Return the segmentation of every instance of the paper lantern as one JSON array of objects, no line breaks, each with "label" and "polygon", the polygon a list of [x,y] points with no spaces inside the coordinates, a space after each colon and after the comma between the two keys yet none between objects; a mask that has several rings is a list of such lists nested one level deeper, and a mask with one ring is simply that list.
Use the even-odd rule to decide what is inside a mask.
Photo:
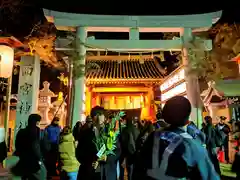
[{"label": "paper lantern", "polygon": [[7,78],[9,78],[12,74],[13,68],[14,52],[13,48],[10,47],[5,45],[0,45],[0,77]]}]

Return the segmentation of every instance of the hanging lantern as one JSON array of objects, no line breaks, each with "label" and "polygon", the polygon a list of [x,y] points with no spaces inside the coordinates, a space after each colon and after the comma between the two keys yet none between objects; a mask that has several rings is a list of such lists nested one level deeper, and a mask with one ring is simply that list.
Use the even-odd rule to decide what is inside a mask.
[{"label": "hanging lantern", "polygon": [[0,77],[7,78],[9,78],[12,74],[13,68],[14,52],[13,48],[10,47],[5,45],[0,45]]}]

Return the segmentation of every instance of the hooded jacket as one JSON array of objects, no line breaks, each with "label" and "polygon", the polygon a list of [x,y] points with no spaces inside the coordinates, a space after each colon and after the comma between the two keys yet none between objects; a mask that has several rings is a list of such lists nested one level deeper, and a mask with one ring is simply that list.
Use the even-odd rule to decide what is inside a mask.
[{"label": "hooded jacket", "polygon": [[64,134],[60,136],[59,151],[59,160],[60,166],[62,171],[69,172],[77,172],[79,168],[79,164],[80,165],[76,158],[75,153],[75,143],[74,138],[72,134],[73,133],[68,133],[70,134]]},{"label": "hooded jacket", "polygon": [[19,175],[20,176],[24,175],[28,175],[32,173],[36,173],[39,170],[43,160],[43,153],[49,151],[50,147],[49,143],[46,136],[44,135],[41,139],[41,132],[40,128],[35,124],[41,120],[41,116],[37,114],[31,114],[29,117],[28,122],[28,126],[25,128],[18,131],[15,142],[15,148],[16,150],[15,155],[19,156],[19,161],[16,165],[12,170],[15,175]]}]

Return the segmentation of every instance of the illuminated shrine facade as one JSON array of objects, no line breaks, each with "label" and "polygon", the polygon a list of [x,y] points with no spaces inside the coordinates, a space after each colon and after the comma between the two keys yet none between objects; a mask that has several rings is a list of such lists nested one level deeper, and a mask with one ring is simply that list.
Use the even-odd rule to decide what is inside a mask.
[{"label": "illuminated shrine facade", "polygon": [[87,63],[96,63],[100,66],[100,70],[87,72],[86,76],[85,105],[85,113],[87,116],[90,112],[91,108],[97,105],[103,106],[106,110],[126,110],[141,109],[141,119],[151,119],[151,120],[155,117],[154,102],[154,90],[156,85],[159,86],[163,77],[163,76],[160,70],[160,66],[156,60],[152,59],[146,59],[143,63],[136,59],[131,59],[129,60],[87,60],[86,64]]},{"label": "illuminated shrine facade", "polygon": [[167,77],[163,80],[163,85],[162,83],[160,87],[161,95],[161,101],[162,107],[163,107],[166,101],[171,98],[177,95],[179,95],[187,97],[187,88],[185,78],[185,71],[183,67],[180,67],[173,72]]}]

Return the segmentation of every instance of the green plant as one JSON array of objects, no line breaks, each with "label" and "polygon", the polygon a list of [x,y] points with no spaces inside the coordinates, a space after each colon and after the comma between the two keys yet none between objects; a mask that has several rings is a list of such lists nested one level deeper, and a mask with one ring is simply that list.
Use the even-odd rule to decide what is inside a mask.
[{"label": "green plant", "polygon": [[186,73],[195,75],[201,79],[207,80],[206,81],[223,79],[223,78],[231,76],[232,71],[226,66],[226,63],[228,63],[228,59],[225,55],[227,54],[225,50],[216,46],[214,43],[213,48],[211,51],[205,51],[204,48],[203,43],[203,39],[193,38],[193,40],[188,43],[187,43],[186,47],[188,50],[188,58],[189,62],[188,66],[188,70]]},{"label": "green plant", "polygon": [[80,39],[76,37],[76,35],[71,33],[69,34],[68,34],[66,38],[67,38],[69,42],[67,46],[67,47],[71,49],[67,54],[73,66],[73,78],[76,79],[85,76],[86,72],[95,71],[93,72],[100,71],[101,71],[99,64],[92,62],[87,62],[86,64],[86,56],[88,55],[88,51],[84,54],[83,55],[79,52],[80,48],[79,46],[83,44],[82,43]]}]

